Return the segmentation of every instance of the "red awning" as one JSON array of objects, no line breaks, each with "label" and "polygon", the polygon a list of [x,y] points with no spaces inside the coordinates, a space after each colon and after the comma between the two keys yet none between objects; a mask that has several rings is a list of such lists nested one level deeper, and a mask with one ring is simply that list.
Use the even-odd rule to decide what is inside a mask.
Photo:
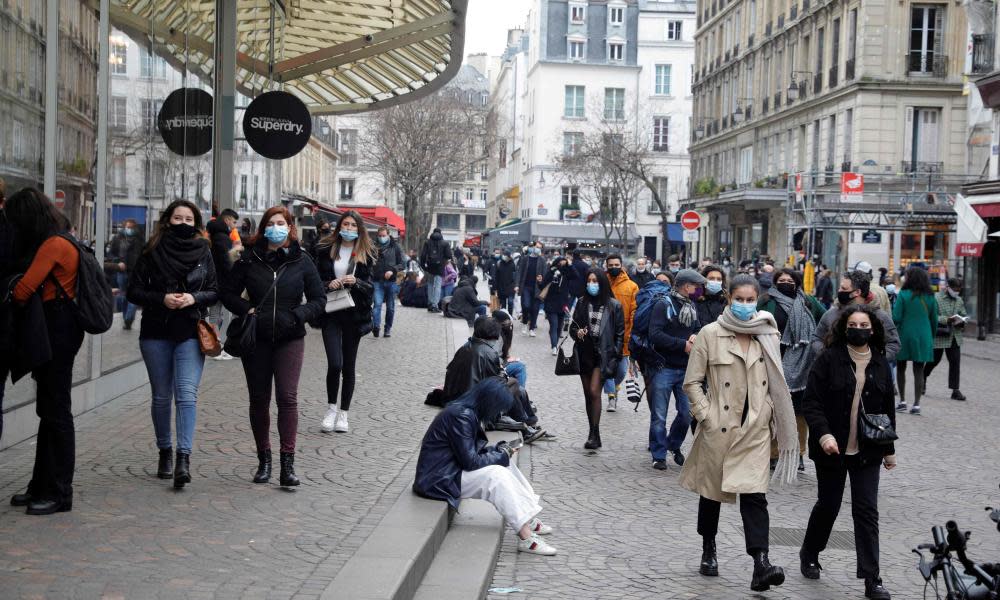
[{"label": "red awning", "polygon": [[[971,204],[974,210],[983,218],[1000,217],[1000,202],[991,202],[993,203]],[[974,196],[969,198],[974,200]]]},{"label": "red awning", "polygon": [[402,238],[405,236],[405,223],[404,219],[390,208],[385,206],[364,206],[342,205],[338,209],[345,210],[354,210],[360,214],[363,218],[386,224],[396,228]]},{"label": "red awning", "polygon": [[463,244],[464,247],[468,248],[477,247],[482,245],[482,235],[477,235],[475,236],[471,236],[466,238]]}]

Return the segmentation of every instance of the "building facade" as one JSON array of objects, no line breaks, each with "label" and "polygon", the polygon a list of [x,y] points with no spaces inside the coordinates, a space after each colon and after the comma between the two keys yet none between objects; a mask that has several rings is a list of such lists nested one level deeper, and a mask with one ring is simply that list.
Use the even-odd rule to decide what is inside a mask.
[{"label": "building facade", "polygon": [[[693,255],[746,260],[764,254],[781,259],[796,254],[817,254],[835,270],[862,259],[895,269],[912,262],[948,261],[955,216],[940,199],[957,191],[966,174],[966,100],[963,94],[967,13],[955,3],[786,0],[699,0],[697,21],[691,187],[686,207],[698,209],[709,218],[701,242],[692,248]],[[862,173],[864,192],[845,201],[841,194],[842,173]]]}]

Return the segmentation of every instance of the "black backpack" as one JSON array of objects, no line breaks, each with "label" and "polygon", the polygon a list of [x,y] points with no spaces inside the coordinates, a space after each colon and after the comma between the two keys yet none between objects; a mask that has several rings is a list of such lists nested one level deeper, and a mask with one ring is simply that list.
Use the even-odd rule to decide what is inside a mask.
[{"label": "black backpack", "polygon": [[444,242],[432,240],[427,254],[427,263],[430,268],[436,269],[442,266],[445,260],[444,252],[445,246]]},{"label": "black backpack", "polygon": [[[74,245],[78,252],[79,258],[75,294],[75,298],[71,301],[77,321],[86,333],[101,334],[109,330],[113,322],[114,301],[111,289],[107,282],[103,268],[92,253],[87,251],[76,239],[67,234],[59,234],[62,238]],[[68,298],[68,295],[56,278],[49,275],[64,297]]]}]

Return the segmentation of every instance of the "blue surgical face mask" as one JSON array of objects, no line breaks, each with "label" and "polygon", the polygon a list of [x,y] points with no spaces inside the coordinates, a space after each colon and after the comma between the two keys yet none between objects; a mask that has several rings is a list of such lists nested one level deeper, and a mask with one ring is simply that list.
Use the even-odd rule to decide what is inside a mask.
[{"label": "blue surgical face mask", "polygon": [[359,235],[357,231],[343,230],[343,229],[338,233],[342,239],[346,241],[355,241]]},{"label": "blue surgical face mask", "polygon": [[287,225],[268,225],[265,229],[265,236],[268,240],[270,242],[274,244],[283,244],[287,238],[289,233],[289,229]]},{"label": "blue surgical face mask", "polygon": [[757,308],[755,303],[751,303],[733,302],[730,306],[733,315],[738,319],[742,321],[748,321],[757,313]]},{"label": "blue surgical face mask", "polygon": [[597,296],[600,290],[600,284],[592,282],[587,284],[587,292],[592,296]]},{"label": "blue surgical face mask", "polygon": [[379,236],[379,240],[381,244],[387,244],[389,243],[391,238],[388,236]]},{"label": "blue surgical face mask", "polygon": [[129,236],[133,235],[134,231],[131,227],[124,227],[123,230],[124,235]]},{"label": "blue surgical face mask", "polygon": [[710,294],[719,294],[722,290],[722,282],[710,280],[706,282],[705,287],[706,291]]}]

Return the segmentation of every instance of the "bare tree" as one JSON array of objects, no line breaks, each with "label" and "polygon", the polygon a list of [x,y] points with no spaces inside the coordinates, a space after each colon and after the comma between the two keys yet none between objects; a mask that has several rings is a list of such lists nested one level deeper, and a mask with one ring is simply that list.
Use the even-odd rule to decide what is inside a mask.
[{"label": "bare tree", "polygon": [[394,188],[402,196],[408,248],[416,248],[426,238],[430,228],[435,196],[452,182],[465,180],[471,166],[483,163],[488,157],[496,129],[493,114],[465,99],[463,95],[447,89],[419,100],[370,113],[369,122],[359,140],[359,153],[369,166],[383,174],[387,187]]}]

